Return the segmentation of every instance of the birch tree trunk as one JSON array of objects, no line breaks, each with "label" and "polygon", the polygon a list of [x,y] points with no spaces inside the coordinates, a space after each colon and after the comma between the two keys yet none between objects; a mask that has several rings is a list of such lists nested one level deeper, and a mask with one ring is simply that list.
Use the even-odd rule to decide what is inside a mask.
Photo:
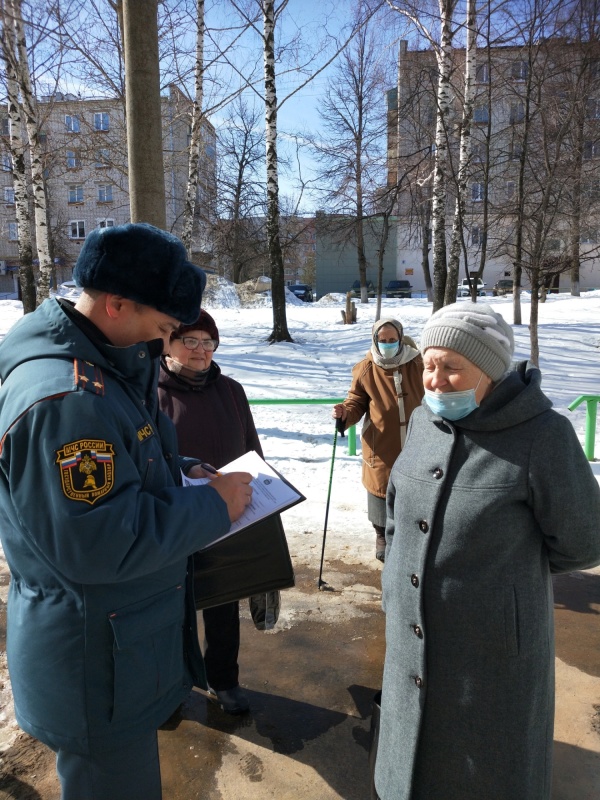
[{"label": "birch tree trunk", "polygon": [[433,277],[434,283],[433,312],[439,310],[444,304],[447,268],[446,259],[446,217],[448,154],[448,122],[450,114],[451,93],[450,78],[452,57],[452,19],[457,0],[439,0],[441,31],[440,47],[437,53],[439,75],[438,79],[436,131],[436,148],[433,183],[432,222]]},{"label": "birch tree trunk", "polygon": [[33,258],[26,174],[26,144],[22,138],[22,125],[16,67],[16,45],[12,20],[7,20],[5,7],[2,6],[2,52],[6,67],[7,96],[8,100],[8,114],[10,121],[10,150],[12,161],[13,181],[18,232],[19,265],[18,278],[24,313],[35,311],[36,303],[35,281],[33,270]]},{"label": "birch tree trunk", "polygon": [[576,101],[575,123],[573,127],[573,140],[575,155],[573,167],[572,204],[572,220],[569,239],[569,250],[571,262],[570,279],[572,296],[580,296],[580,253],[581,231],[582,199],[582,179],[585,117],[585,103],[578,97]]},{"label": "birch tree trunk", "polygon": [[192,239],[198,187],[200,154],[202,142],[201,129],[203,118],[202,110],[203,104],[204,41],[205,35],[205,0],[197,0],[197,29],[195,75],[195,90],[192,113],[188,177],[185,205],[183,215],[183,223],[182,240],[188,254],[188,258],[192,258]]},{"label": "birch tree trunk", "polygon": [[[464,232],[465,206],[469,163],[471,150],[471,134],[473,111],[475,95],[476,47],[477,40],[475,0],[468,0],[466,21],[467,35],[467,41],[465,65],[465,78],[464,97],[460,143],[460,150],[456,200],[448,263],[444,302],[445,306],[456,301],[461,247],[463,242]],[[471,299],[475,302],[477,293],[473,286]],[[468,264],[464,264],[468,275]]]},{"label": "birch tree trunk", "polygon": [[262,0],[263,26],[263,46],[265,93],[266,166],[267,180],[267,237],[271,276],[271,283],[273,318],[273,329],[268,339],[269,342],[292,341],[287,326],[285,305],[284,268],[279,229],[279,194],[277,148],[277,105],[274,38],[275,32],[275,0]]},{"label": "birch tree trunk", "polygon": [[34,212],[36,245],[39,264],[39,276],[37,288],[37,305],[48,297],[52,268],[52,263],[50,246],[46,195],[44,182],[42,150],[39,138],[36,100],[33,93],[27,55],[26,40],[21,8],[21,0],[7,0],[6,6],[13,23],[17,57],[16,64],[17,69],[16,77],[20,92],[28,139]]}]

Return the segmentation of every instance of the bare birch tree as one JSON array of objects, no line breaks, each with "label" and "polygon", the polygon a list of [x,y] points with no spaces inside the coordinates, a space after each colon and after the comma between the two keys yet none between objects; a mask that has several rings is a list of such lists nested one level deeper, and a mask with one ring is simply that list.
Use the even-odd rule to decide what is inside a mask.
[{"label": "bare birch tree", "polygon": [[52,270],[52,264],[49,231],[46,193],[43,170],[43,152],[39,137],[39,130],[36,99],[33,91],[28,60],[26,39],[20,0],[5,0],[8,17],[12,19],[16,50],[15,67],[16,81],[19,89],[28,140],[35,227],[36,246],[39,263],[39,276],[37,288],[37,305],[48,297]]},{"label": "bare birch tree", "polygon": [[33,267],[33,257],[27,176],[26,152],[27,148],[22,136],[22,124],[16,68],[16,43],[12,20],[8,19],[5,3],[1,3],[2,40],[2,51],[6,72],[8,107],[8,114],[10,122],[10,145],[18,236],[19,264],[18,278],[20,287],[24,313],[30,313],[36,309],[36,294]]},{"label": "bare birch tree", "polygon": [[449,135],[453,94],[451,81],[453,64],[453,43],[454,33],[453,20],[458,0],[438,0],[439,12],[439,41],[436,41],[430,29],[424,24],[424,20],[419,8],[412,4],[405,6],[398,5],[388,0],[390,7],[410,20],[419,32],[433,47],[436,55],[438,68],[437,102],[434,168],[432,186],[432,204],[431,219],[433,266],[433,310],[435,311],[444,306],[447,272],[446,217],[449,175]]},{"label": "bare birch tree", "polygon": [[195,88],[193,100],[189,152],[189,170],[183,219],[182,241],[186,248],[190,259],[192,255],[192,238],[198,188],[199,165],[202,145],[203,95],[204,53],[205,21],[204,9],[205,5],[204,0],[197,0],[197,23],[196,52],[194,82]]},{"label": "bare birch tree", "polygon": [[[471,148],[471,127],[475,94],[475,81],[477,40],[475,0],[468,0],[466,23],[467,39],[464,78],[464,97],[462,111],[462,119],[459,150],[460,150],[459,163],[456,187],[456,196],[454,218],[450,245],[444,303],[446,305],[454,302],[457,294],[460,259],[461,251],[466,255],[464,236],[465,206]],[[477,281],[474,281],[471,290],[471,297],[474,302],[477,296],[476,287]]]},{"label": "bare birch tree", "polygon": [[[265,105],[267,204],[267,238],[271,271],[271,282],[273,314],[273,329],[269,337],[270,342],[293,341],[288,330],[285,309],[284,266],[280,239],[279,218],[279,187],[277,149],[277,100],[275,62],[275,0],[262,0],[263,26]],[[286,4],[286,0],[279,6],[279,14]]]}]

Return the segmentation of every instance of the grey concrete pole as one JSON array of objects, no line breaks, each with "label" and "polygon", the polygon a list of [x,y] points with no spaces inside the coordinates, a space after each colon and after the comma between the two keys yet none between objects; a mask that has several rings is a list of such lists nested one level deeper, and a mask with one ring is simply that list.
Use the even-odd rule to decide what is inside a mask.
[{"label": "grey concrete pole", "polygon": [[132,222],[148,222],[162,229],[166,229],[166,216],[161,114],[157,12],[158,0],[123,0],[123,26],[126,86],[126,104],[130,213]]}]

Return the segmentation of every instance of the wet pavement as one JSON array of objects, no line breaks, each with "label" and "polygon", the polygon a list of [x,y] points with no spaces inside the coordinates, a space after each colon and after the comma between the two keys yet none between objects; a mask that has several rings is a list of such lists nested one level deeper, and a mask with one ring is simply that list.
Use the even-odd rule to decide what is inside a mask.
[{"label": "wet pavement", "polygon": [[[240,682],[250,698],[251,714],[237,717],[227,715],[196,691],[159,732],[164,800],[269,800],[369,800],[368,749],[371,698],[380,686],[384,651],[384,621],[380,606],[380,566],[327,563],[325,591],[317,591],[317,571],[305,566],[296,565],[297,587],[282,594],[282,613],[275,632],[257,632],[243,606]],[[600,570],[556,577],[557,709],[554,800],[598,800],[600,790]],[[54,773],[53,754],[23,734],[2,757],[3,774],[0,778],[0,800],[57,800],[59,793]]]}]

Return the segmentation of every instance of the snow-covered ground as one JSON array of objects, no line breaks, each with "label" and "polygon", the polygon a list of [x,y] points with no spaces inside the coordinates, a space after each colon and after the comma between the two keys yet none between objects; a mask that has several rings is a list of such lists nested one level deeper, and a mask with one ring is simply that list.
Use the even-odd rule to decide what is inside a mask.
[{"label": "snow-covered ground", "polygon": [[[265,342],[272,328],[272,310],[268,296],[256,299],[251,307],[241,305],[234,288],[223,283],[207,292],[205,306],[218,325],[221,342],[215,358],[224,372],[242,383],[250,399],[327,399],[344,397],[349,385],[351,368],[368,351],[377,303],[357,304],[357,324],[344,326],[340,311],[345,307],[345,294],[329,295],[312,304],[303,303],[288,293],[287,315],[289,331],[295,342],[269,345]],[[255,405],[252,409],[266,459],[306,496],[306,501],[284,513],[283,518],[293,560],[319,568],[335,429],[331,414],[331,401],[321,405]],[[550,295],[540,307],[539,338],[543,388],[558,410],[570,419],[583,444],[586,418],[585,403],[572,413],[566,407],[580,395],[600,393],[600,290],[575,298],[568,295]],[[372,563],[375,536],[366,516],[366,495],[360,480],[361,469],[359,440],[356,457],[347,454],[347,439],[338,438],[333,474],[327,533],[326,560],[342,559],[346,563]],[[424,299],[382,300],[382,315],[400,318],[407,333],[419,342],[421,330],[431,313],[431,304]],[[7,677],[0,653],[0,751],[13,739],[15,729]],[[529,353],[529,296],[522,293],[523,325],[515,328],[515,359],[526,359]],[[22,314],[20,302],[0,300],[0,337]],[[486,301],[512,323],[512,297],[499,298],[487,297]],[[592,463],[592,468],[600,482],[600,463]],[[0,598],[6,600],[7,586],[0,585]],[[600,432],[596,446],[596,457],[600,459]],[[0,577],[3,568],[0,551]]]}]

